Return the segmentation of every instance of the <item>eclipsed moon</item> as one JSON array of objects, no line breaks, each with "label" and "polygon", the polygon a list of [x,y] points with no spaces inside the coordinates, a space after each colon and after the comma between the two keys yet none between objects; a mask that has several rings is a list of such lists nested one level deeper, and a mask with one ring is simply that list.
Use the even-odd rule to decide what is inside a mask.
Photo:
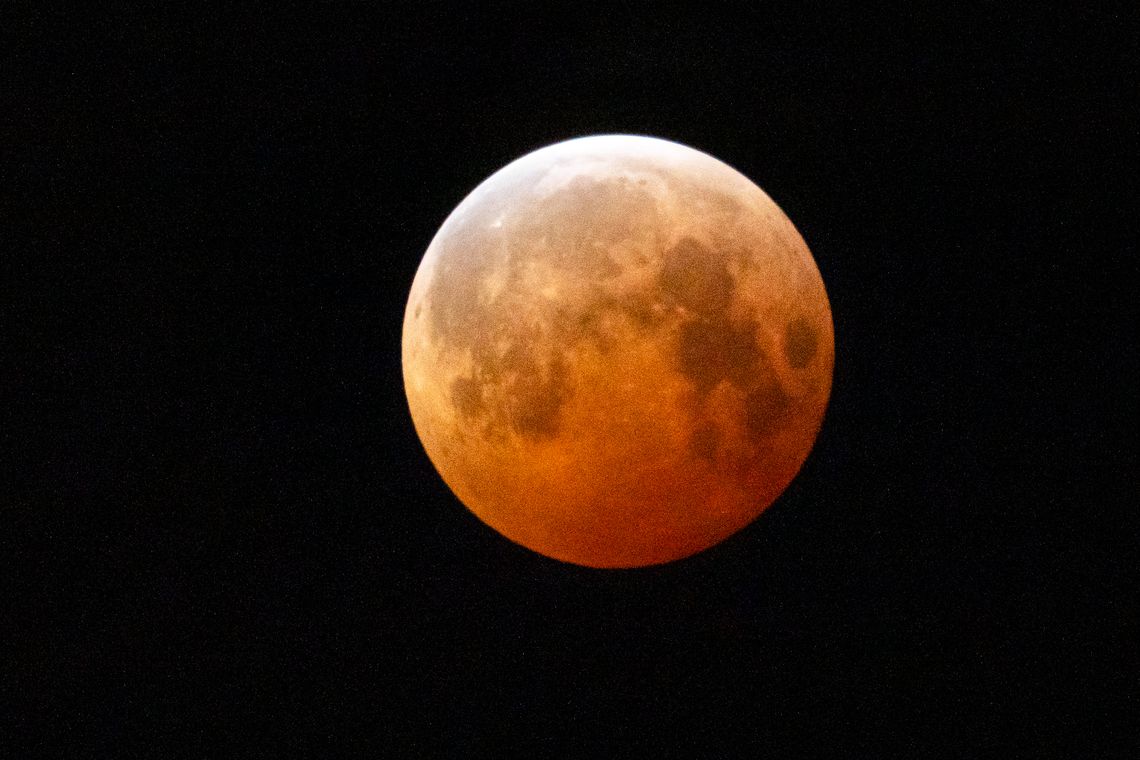
[{"label": "eclipsed moon", "polygon": [[467,196],[444,222],[425,254],[411,288],[402,333],[403,376],[412,418],[427,453],[448,486],[475,515],[507,538],[551,558],[593,567],[634,567],[677,560],[716,544],[748,524],[780,495],[801,467],[818,433],[830,393],[834,351],[831,311],[822,281],[809,249],[789,219],[760,188],[726,164],[691,148],[651,137],[608,135],[569,140],[529,153],[492,175]]}]

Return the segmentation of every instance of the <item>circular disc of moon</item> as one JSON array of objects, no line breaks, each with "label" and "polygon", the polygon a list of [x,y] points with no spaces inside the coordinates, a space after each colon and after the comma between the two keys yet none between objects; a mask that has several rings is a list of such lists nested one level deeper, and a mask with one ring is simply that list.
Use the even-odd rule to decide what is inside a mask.
[{"label": "circular disc of moon", "polygon": [[819,272],[804,240],[778,206],[756,185],[720,160],[676,143],[639,136],[607,135],[568,140],[525,155],[489,177],[459,204],[430,243],[410,289],[402,337],[403,376],[412,419],[428,455],[453,493],[482,521],[509,539],[551,558],[592,567],[634,567],[669,562],[713,546],[751,522],[779,496],[797,473],[814,442],[830,395],[834,351],[831,310]]}]

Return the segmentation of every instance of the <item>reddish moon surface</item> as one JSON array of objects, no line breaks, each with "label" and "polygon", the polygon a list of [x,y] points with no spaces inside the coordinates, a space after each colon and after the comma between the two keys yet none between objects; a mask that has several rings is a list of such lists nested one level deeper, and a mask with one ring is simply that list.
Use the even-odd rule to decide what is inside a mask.
[{"label": "reddish moon surface", "polygon": [[444,222],[423,257],[407,302],[402,341],[403,374],[411,415],[426,452],[453,493],[483,522],[513,541],[554,559],[594,567],[633,567],[669,562],[711,547],[748,524],[780,495],[799,470],[815,441],[830,394],[834,352],[831,312],[819,271],[804,241],[788,218],[762,190],[733,168],[695,149],[648,137],[606,135],[569,140],[527,154],[492,175],[467,196]]}]

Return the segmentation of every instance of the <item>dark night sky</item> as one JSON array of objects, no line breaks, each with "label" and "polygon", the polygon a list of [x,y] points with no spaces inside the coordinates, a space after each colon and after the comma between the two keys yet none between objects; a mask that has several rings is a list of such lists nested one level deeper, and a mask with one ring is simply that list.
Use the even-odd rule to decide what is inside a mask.
[{"label": "dark night sky", "polygon": [[[1122,558],[1135,543],[1136,295],[1123,284],[1136,273],[1136,176],[1118,177],[1136,147],[1118,112],[1135,95],[1124,6],[1017,17],[995,5],[926,17],[914,12],[672,13],[615,8],[604,15],[382,10],[380,2],[304,9],[102,15],[97,22],[45,12],[6,21],[0,75],[6,80],[0,297],[7,327],[0,397],[3,480],[6,648],[17,666],[2,677],[17,707],[0,729],[5,756],[50,736],[72,741],[76,756],[154,756],[154,748],[223,742],[224,756],[373,754],[511,757],[525,744],[538,756],[725,756],[726,751],[921,757],[978,753],[1112,757],[1136,746],[1138,622],[1134,565]],[[681,563],[637,571],[593,571],[547,560],[507,542],[467,513],[435,473],[412,429],[401,384],[399,341],[406,294],[423,252],[442,220],[470,189],[511,159],[553,141],[602,131],[652,134],[703,149],[749,175],[784,208],[812,248],[833,304],[837,350],[833,398],[815,450],[787,493],[752,525],[722,545]]]}]

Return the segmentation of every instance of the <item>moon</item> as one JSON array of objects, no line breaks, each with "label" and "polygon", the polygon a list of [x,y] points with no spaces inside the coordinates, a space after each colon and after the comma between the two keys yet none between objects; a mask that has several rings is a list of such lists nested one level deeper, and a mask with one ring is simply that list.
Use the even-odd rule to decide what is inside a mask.
[{"label": "moon", "polygon": [[402,333],[402,368],[410,414],[427,454],[450,489],[480,520],[510,540],[557,560],[598,568],[629,568],[670,562],[712,547],[750,523],[780,495],[798,472],[814,444],[829,399],[834,357],[831,309],[819,271],[803,238],[779,207],[743,174],[703,152],[665,140],[631,135],[601,135],[568,140],[526,154],[489,177],[456,206],[431,241],[411,286]]}]

